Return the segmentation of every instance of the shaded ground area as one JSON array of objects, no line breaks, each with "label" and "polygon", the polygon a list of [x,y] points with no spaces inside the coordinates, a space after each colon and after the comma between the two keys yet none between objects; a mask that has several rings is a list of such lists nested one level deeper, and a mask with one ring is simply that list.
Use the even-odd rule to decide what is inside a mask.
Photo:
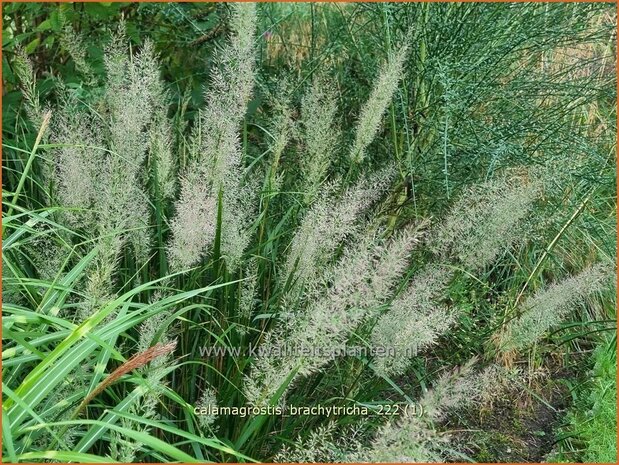
[{"label": "shaded ground area", "polygon": [[564,421],[566,413],[572,402],[568,386],[561,381],[570,378],[570,373],[565,369],[552,372],[547,371],[536,374],[531,379],[513,384],[489,404],[477,411],[472,411],[460,416],[449,419],[446,429],[454,432],[461,452],[477,462],[541,462],[554,450],[557,441],[556,432]]}]

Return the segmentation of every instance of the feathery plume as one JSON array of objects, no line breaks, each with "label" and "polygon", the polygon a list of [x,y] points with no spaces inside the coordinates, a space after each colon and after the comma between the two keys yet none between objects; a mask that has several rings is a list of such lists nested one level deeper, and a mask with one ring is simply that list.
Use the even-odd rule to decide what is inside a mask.
[{"label": "feathery plume", "polygon": [[[325,285],[331,276],[333,281],[326,294],[319,297],[298,315],[284,315],[288,318],[264,340],[262,347],[265,354],[282,352],[286,355],[280,358],[258,357],[251,373],[245,383],[245,393],[251,404],[261,405],[267,403],[295,369],[293,377],[306,376],[314,372],[332,359],[332,354],[341,349],[349,334],[360,322],[366,314],[361,304],[370,303],[371,297],[363,294],[367,287],[371,265],[371,241],[366,237],[364,243],[348,249],[336,267],[328,276]],[[286,346],[321,352],[320,356],[304,356],[300,350],[290,354],[286,352]]]},{"label": "feathery plume", "polygon": [[294,279],[295,284],[300,290],[306,282],[316,276],[321,264],[330,259],[336,248],[348,237],[352,236],[357,229],[359,216],[377,200],[386,190],[392,178],[391,170],[385,170],[367,179],[363,179],[355,186],[346,190],[342,196],[336,196],[338,184],[331,184],[323,189],[320,197],[306,214],[292,240],[284,268],[287,277],[285,282]]},{"label": "feathery plume", "polygon": [[[87,57],[87,51],[81,35],[77,34],[71,25],[66,25],[63,29],[60,38],[61,43],[63,47],[69,54],[73,60],[77,71],[81,73],[88,84],[94,80],[94,74],[92,68],[88,62]],[[62,21],[65,21],[63,17]]]},{"label": "feathery plume", "polygon": [[300,162],[301,170],[301,190],[304,194],[305,203],[310,204],[313,200],[328,171],[332,157],[336,150],[339,137],[339,133],[335,125],[335,116],[337,109],[337,105],[334,91],[324,78],[315,78],[309,91],[304,97],[302,103],[302,121],[301,119],[303,141],[305,145]]},{"label": "feathery plume", "polygon": [[239,317],[243,320],[248,320],[251,318],[255,304],[256,297],[256,293],[258,286],[258,265],[257,260],[252,258],[249,262],[244,271],[245,278],[240,288],[239,307]]},{"label": "feathery plume", "polygon": [[478,270],[493,262],[500,252],[511,246],[520,237],[519,226],[530,212],[534,202],[540,193],[540,184],[535,180],[526,180],[515,178],[504,178],[490,181],[470,187],[456,203],[447,218],[435,228],[431,245],[441,257],[459,260],[468,270]]},{"label": "feathery plume", "polygon": [[439,377],[430,390],[425,393],[418,403],[428,420],[437,421],[443,418],[446,414],[467,406],[474,402],[477,402],[485,391],[486,386],[481,383],[485,380],[488,380],[488,369],[477,372],[473,369],[477,362],[477,358],[473,357],[463,365],[452,370],[448,370]]},{"label": "feathery plume", "polygon": [[[164,386],[163,379],[169,370],[170,356],[176,345],[176,341],[169,341],[165,333],[161,334],[160,342],[156,345],[151,347],[152,342],[165,319],[170,315],[167,311],[155,315],[144,321],[140,327],[140,334],[137,351],[144,358],[147,353],[150,360],[148,368],[145,363],[135,369],[143,376],[147,389],[129,406],[129,413],[145,419],[153,419],[158,417],[157,407],[161,400]],[[117,460],[129,463],[135,461],[135,454],[144,445],[140,442],[129,438],[115,431],[111,431],[110,452],[112,457]],[[135,431],[149,432],[152,427],[129,418],[120,418],[121,425],[125,428]],[[156,294],[153,300],[158,300],[161,296]]]},{"label": "feathery plume", "polygon": [[272,153],[272,160],[266,188],[267,192],[274,193],[278,191],[284,176],[278,174],[277,170],[280,164],[281,157],[292,136],[296,130],[295,123],[292,117],[292,110],[290,106],[289,97],[290,91],[286,80],[284,83],[279,85],[277,95],[271,96],[274,113],[272,117],[271,131],[273,138],[269,148]]},{"label": "feathery plume", "polygon": [[370,448],[360,453],[355,457],[351,457],[351,461],[374,463],[440,463],[445,462],[440,452],[447,444],[447,438],[439,436],[434,429],[422,418],[413,414],[409,414],[402,417],[399,422],[390,422],[380,428]]},{"label": "feathery plume", "polygon": [[100,175],[106,155],[103,141],[101,137],[102,129],[95,118],[89,114],[79,109],[73,99],[69,98],[59,112],[54,127],[54,135],[52,140],[60,145],[53,153],[56,166],[54,177],[54,183],[56,187],[56,197],[60,205],[68,208],[63,214],[69,225],[96,230],[99,198],[94,187],[100,184]]},{"label": "feathery plume", "polygon": [[32,62],[25,52],[22,48],[17,48],[14,58],[13,66],[15,74],[19,81],[22,93],[24,99],[26,112],[29,119],[36,128],[41,127],[43,119],[43,110],[40,105],[39,96],[36,85],[36,75],[33,68]]},{"label": "feathery plume", "polygon": [[437,433],[434,423],[442,417],[446,411],[462,407],[477,400],[481,392],[482,388],[473,370],[474,358],[459,369],[442,375],[435,384],[433,389],[425,393],[419,402],[422,414],[410,411],[396,421],[392,421],[383,426],[377,434],[370,448],[352,459],[356,461],[394,463],[444,462],[449,448],[449,435]]},{"label": "feathery plume", "polygon": [[[392,291],[405,268],[410,252],[417,242],[420,234],[417,228],[409,228],[394,238],[385,246],[376,243],[374,238],[367,236],[353,246],[348,247],[336,265],[323,276],[323,281],[308,291],[306,300],[310,303],[305,310],[287,315],[288,319],[283,325],[269,333],[263,343],[264,353],[286,353],[280,358],[258,357],[250,376],[246,379],[245,392],[250,403],[259,404],[269,401],[294,370],[293,379],[313,373],[329,362],[339,353],[343,353],[346,342],[354,330],[366,319],[374,314],[378,306],[382,305]],[[298,349],[289,354],[285,351],[286,346]]]},{"label": "feathery plume", "polygon": [[210,196],[210,191],[206,186],[191,182],[190,178],[186,177],[181,180],[181,195],[178,204],[176,214],[171,223],[172,238],[167,252],[171,270],[175,271],[190,267],[196,264],[206,255],[208,247],[214,238],[216,227],[216,200]]},{"label": "feathery plume", "polygon": [[431,345],[455,323],[455,314],[440,302],[451,273],[442,267],[430,266],[421,271],[406,290],[392,302],[388,311],[379,318],[372,331],[371,340],[374,347],[390,348],[383,352],[384,356],[377,357],[374,361],[376,371],[388,375],[403,374],[408,367],[412,358],[420,351]]},{"label": "feathery plume", "polygon": [[[209,388],[204,389],[195,407],[200,411],[201,410],[209,412],[215,411],[218,404],[215,391],[210,386]],[[198,423],[203,430],[212,433],[216,432],[217,427],[213,426],[218,416],[212,414],[201,414],[197,416]]]},{"label": "feathery plume", "polygon": [[587,296],[601,290],[611,282],[611,272],[608,265],[602,263],[591,266],[577,274],[540,290],[521,304],[520,316],[507,324],[498,338],[501,351],[521,350],[531,346],[537,341],[542,338],[547,331],[561,322],[575,307],[580,302]]},{"label": "feathery plume", "polygon": [[156,358],[164,356],[174,351],[176,347],[176,340],[165,344],[157,344],[142,352],[138,353],[130,358],[108,376],[85,398],[77,408],[74,417],[78,415],[88,404],[89,402],[124,375],[134,370],[142,367]]},{"label": "feathery plume", "polygon": [[403,67],[408,55],[408,46],[405,45],[396,52],[389,55],[387,62],[380,71],[378,79],[367,101],[362,108],[357,124],[355,140],[350,152],[350,157],[353,163],[361,163],[365,157],[365,151],[376,136],[384,114],[397,88],[397,86],[402,77]]},{"label": "feathery plume", "polygon": [[[241,256],[250,240],[247,229],[253,208],[254,193],[243,182],[242,164],[239,137],[239,127],[246,111],[246,107],[253,89],[254,71],[254,55],[253,46],[256,23],[256,9],[253,3],[233,3],[232,8],[233,12],[230,24],[232,31],[229,42],[218,55],[217,64],[211,74],[211,80],[206,99],[206,106],[200,115],[200,120],[194,135],[194,144],[196,152],[188,167],[184,189],[186,193],[177,204],[177,212],[189,212],[194,206],[188,202],[200,195],[189,193],[193,190],[199,191],[206,184],[210,190],[210,198],[222,199],[221,252],[230,271],[237,269]],[[184,222],[190,215],[176,218],[176,227],[172,244],[172,255],[186,257],[185,262],[197,263],[204,254],[203,243],[196,246],[193,241],[194,236],[183,238],[184,230],[194,234],[192,226]],[[175,249],[187,245],[187,250]]]},{"label": "feathery plume", "polygon": [[370,282],[370,293],[377,301],[384,302],[391,296],[397,282],[407,270],[410,263],[410,255],[413,250],[419,243],[422,237],[422,231],[426,226],[427,222],[422,222],[405,227],[400,231],[395,233],[385,244],[377,247],[375,251],[374,264],[374,270]]},{"label": "feathery plume", "polygon": [[138,266],[146,262],[150,251],[149,210],[147,197],[143,184],[145,180],[145,162],[148,146],[148,130],[153,120],[154,110],[160,102],[162,85],[152,43],[146,41],[140,51],[129,61],[123,23],[118,33],[113,36],[104,56],[107,84],[97,111],[83,106],[76,96],[69,94],[61,97],[63,102],[54,129],[54,142],[59,146],[53,150],[55,166],[54,181],[56,189],[54,202],[68,208],[61,213],[70,225],[96,232],[99,252],[89,267],[86,288],[87,301],[80,307],[79,313],[84,319],[101,303],[112,296],[112,279],[121,251],[126,245],[131,246]]},{"label": "feathery plume", "polygon": [[153,116],[153,101],[158,84],[159,72],[152,43],[147,41],[132,61],[128,60],[124,45],[126,39],[121,30],[109,47],[105,59],[108,81],[105,100],[110,112],[110,142],[113,156],[107,158],[106,177],[103,189],[107,219],[114,229],[123,232],[132,246],[139,263],[143,263],[147,260],[150,247],[149,222],[150,217],[147,197],[142,185],[144,180],[144,163],[148,146],[148,134],[146,130]]},{"label": "feathery plume", "polygon": [[172,148],[173,142],[173,129],[172,124],[168,116],[168,102],[169,96],[164,87],[164,83],[161,79],[157,79],[153,84],[152,92],[153,104],[153,109],[152,118],[149,129],[149,161],[151,165],[152,175],[157,187],[157,192],[162,200],[169,200],[175,195],[176,183],[174,153]]},{"label": "feathery plume", "polygon": [[360,447],[360,443],[355,430],[349,427],[342,431],[335,421],[331,421],[326,425],[319,426],[308,435],[300,434],[293,444],[284,446],[273,459],[274,463],[337,463],[346,462],[347,455],[350,454],[349,450]]}]

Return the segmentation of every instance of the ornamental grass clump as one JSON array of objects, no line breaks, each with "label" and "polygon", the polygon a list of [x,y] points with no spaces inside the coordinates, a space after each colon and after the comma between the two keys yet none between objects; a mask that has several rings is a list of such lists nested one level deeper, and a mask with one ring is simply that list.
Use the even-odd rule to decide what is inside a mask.
[{"label": "ornamental grass clump", "polygon": [[467,269],[478,270],[493,262],[498,255],[523,237],[522,230],[523,221],[529,215],[536,199],[540,195],[541,187],[539,180],[526,175],[509,175],[503,179],[497,178],[468,188],[452,208],[452,213],[436,227],[432,246],[435,252],[444,259],[457,260]]},{"label": "ornamental grass clump", "polygon": [[[3,456],[11,463],[52,461],[81,462],[433,462],[484,459],[473,445],[458,442],[471,420],[504,414],[493,410],[495,377],[517,365],[509,381],[517,384],[527,371],[545,374],[527,385],[532,397],[557,407],[535,383],[556,382],[552,370],[565,361],[580,377],[579,353],[597,344],[597,334],[615,330],[611,263],[616,256],[614,136],[612,132],[615,82],[607,77],[608,46],[615,39],[598,16],[612,11],[602,4],[377,4],[357,6],[244,4],[123,5],[125,21],[100,31],[89,15],[115,6],[80,9],[62,7],[47,20],[35,22],[40,40],[12,53],[13,44],[23,40],[23,6],[6,5],[7,84],[15,76],[21,83],[5,93],[3,176]],[[585,60],[549,63],[575,43],[593,47]],[[291,414],[290,407],[339,409],[337,414]],[[158,28],[135,28],[136,18],[158,21]],[[59,54],[48,64],[44,52],[53,43]],[[93,43],[89,29],[101,32],[101,43]],[[536,412],[532,402],[522,404],[527,416]]]},{"label": "ornamental grass clump", "polygon": [[[241,150],[239,135],[240,125],[254,87],[254,56],[253,49],[256,16],[255,5],[247,3],[234,6],[231,22],[230,42],[218,53],[217,64],[212,72],[205,97],[207,105],[200,112],[198,123],[193,134],[191,158],[182,178],[181,196],[176,205],[177,215],[173,222],[172,240],[169,251],[172,264],[181,268],[196,264],[206,253],[214,238],[214,223],[218,223],[221,230],[221,252],[231,270],[235,270],[249,241],[247,229],[252,212],[254,194],[243,181]],[[192,215],[191,211],[198,205],[199,213]]]}]

